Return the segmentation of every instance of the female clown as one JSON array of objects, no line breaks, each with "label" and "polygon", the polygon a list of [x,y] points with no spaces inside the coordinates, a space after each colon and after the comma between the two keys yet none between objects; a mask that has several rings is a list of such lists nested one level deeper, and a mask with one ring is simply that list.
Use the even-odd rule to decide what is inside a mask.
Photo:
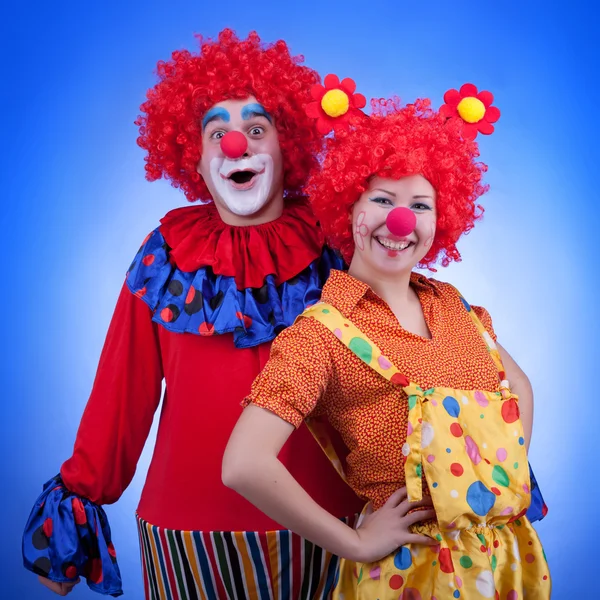
[{"label": "female clown", "polygon": [[[461,258],[455,244],[483,213],[477,199],[487,190],[481,179],[486,167],[478,161],[477,132],[490,134],[499,115],[491,94],[468,84],[445,95],[446,104],[435,112],[427,99],[402,107],[397,100],[375,102],[371,117],[354,114],[344,98],[345,88],[325,79],[326,88],[313,91],[322,104],[307,107],[323,134],[344,114],[345,122],[327,142],[325,160],[309,185],[313,207],[329,242],[350,264],[347,272],[333,270],[319,302],[308,310],[274,342],[269,362],[254,384],[224,455],[223,480],[277,521],[343,558],[333,596],[337,600],[483,598],[550,598],[550,576],[542,547],[526,513],[532,502],[532,485],[527,460],[533,413],[533,394],[527,376],[498,341],[486,309],[471,306],[452,285],[415,273],[415,267],[431,267],[438,259],[443,266]],[[278,459],[279,449],[305,420],[346,483],[367,503],[357,529],[338,520],[308,494]],[[321,426],[324,417],[341,435],[348,451],[345,471]]]}]

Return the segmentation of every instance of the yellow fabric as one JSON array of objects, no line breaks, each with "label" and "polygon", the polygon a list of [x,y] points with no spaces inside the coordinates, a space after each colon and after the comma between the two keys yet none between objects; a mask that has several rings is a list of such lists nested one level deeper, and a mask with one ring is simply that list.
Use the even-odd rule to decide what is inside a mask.
[{"label": "yellow fabric", "polygon": [[333,89],[326,92],[321,101],[321,106],[327,115],[333,118],[339,117],[347,113],[349,108],[349,99],[346,93],[339,89]]},{"label": "yellow fabric", "polygon": [[486,108],[484,104],[477,97],[468,97],[462,99],[457,106],[458,114],[468,123],[477,123],[485,116]]},{"label": "yellow fabric", "polygon": [[[403,453],[408,499],[416,501],[422,498],[422,476],[427,479],[438,522],[416,525],[413,530],[439,540],[438,546],[407,545],[377,563],[365,564],[341,560],[339,581],[332,597],[336,600],[426,600],[498,598],[510,600],[550,598],[551,585],[547,563],[537,534],[525,516],[530,500],[530,483],[527,457],[516,395],[512,394],[495,344],[469,305],[464,303],[476,326],[484,338],[502,380],[500,392],[438,388],[424,390],[406,379],[373,342],[331,305],[320,303],[306,310],[301,316],[314,318],[324,324],[338,339],[367,364],[407,393],[409,405],[408,428]],[[342,465],[318,420],[309,418],[306,423],[340,475],[345,478]]]}]

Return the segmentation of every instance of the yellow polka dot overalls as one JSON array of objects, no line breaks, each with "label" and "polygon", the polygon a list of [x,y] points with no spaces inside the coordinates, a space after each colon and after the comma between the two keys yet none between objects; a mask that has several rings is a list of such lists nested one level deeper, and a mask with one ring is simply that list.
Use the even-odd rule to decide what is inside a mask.
[{"label": "yellow polka dot overalls", "polygon": [[[413,531],[437,539],[440,544],[433,546],[409,544],[376,563],[365,564],[342,559],[333,596],[334,600],[437,600],[455,599],[472,600],[488,599],[511,600],[550,599],[551,583],[547,562],[538,536],[525,515],[531,499],[529,470],[517,397],[511,393],[508,381],[502,380],[499,392],[460,390],[440,387],[424,390],[410,381],[384,356],[375,344],[331,305],[319,302],[301,315],[317,319],[363,361],[406,393],[409,407],[406,441],[402,450],[407,491],[410,502],[422,499],[422,477],[426,479],[438,521],[414,525]],[[341,463],[318,420],[308,419],[307,424],[339,473],[345,478]],[[467,302],[462,300],[482,335],[503,380],[504,371],[499,353],[492,339]]]}]

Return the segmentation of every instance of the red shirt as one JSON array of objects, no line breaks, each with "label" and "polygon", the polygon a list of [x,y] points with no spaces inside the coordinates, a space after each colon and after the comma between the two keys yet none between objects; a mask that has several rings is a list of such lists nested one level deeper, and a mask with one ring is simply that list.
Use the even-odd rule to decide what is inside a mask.
[{"label": "red shirt", "polygon": [[[280,529],[278,525],[235,492],[225,487],[221,481],[222,456],[230,434],[242,410],[240,402],[269,358],[270,343],[244,349],[234,348],[232,333],[210,337],[172,332],[152,321],[153,312],[124,285],[120,295],[102,353],[94,385],[77,434],[73,456],[62,465],[61,474],[68,489],[99,504],[116,502],[130,482],[160,401],[163,377],[166,388],[155,449],[138,510],[139,515],[151,524],[171,529],[209,531],[264,531]],[[361,503],[333,469],[307,429],[303,427],[282,449],[280,459],[317,502],[337,516],[348,516],[360,509]],[[283,231],[279,241],[289,239]]]}]

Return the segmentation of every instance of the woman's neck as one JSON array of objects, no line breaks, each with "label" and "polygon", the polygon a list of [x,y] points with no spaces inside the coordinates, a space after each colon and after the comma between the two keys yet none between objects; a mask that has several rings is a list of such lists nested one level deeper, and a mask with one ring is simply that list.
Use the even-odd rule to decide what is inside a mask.
[{"label": "woman's neck", "polygon": [[411,285],[411,271],[396,273],[392,277],[351,264],[348,271],[350,275],[366,283],[388,306],[402,327],[407,331],[427,339],[432,339],[432,334],[427,323],[419,297],[416,291]]},{"label": "woman's neck", "polygon": [[414,294],[410,287],[411,271],[405,271],[393,274],[393,276],[384,274],[368,269],[363,265],[352,261],[348,270],[349,274],[365,283],[394,310],[396,308],[400,308],[407,305],[413,300]]}]

